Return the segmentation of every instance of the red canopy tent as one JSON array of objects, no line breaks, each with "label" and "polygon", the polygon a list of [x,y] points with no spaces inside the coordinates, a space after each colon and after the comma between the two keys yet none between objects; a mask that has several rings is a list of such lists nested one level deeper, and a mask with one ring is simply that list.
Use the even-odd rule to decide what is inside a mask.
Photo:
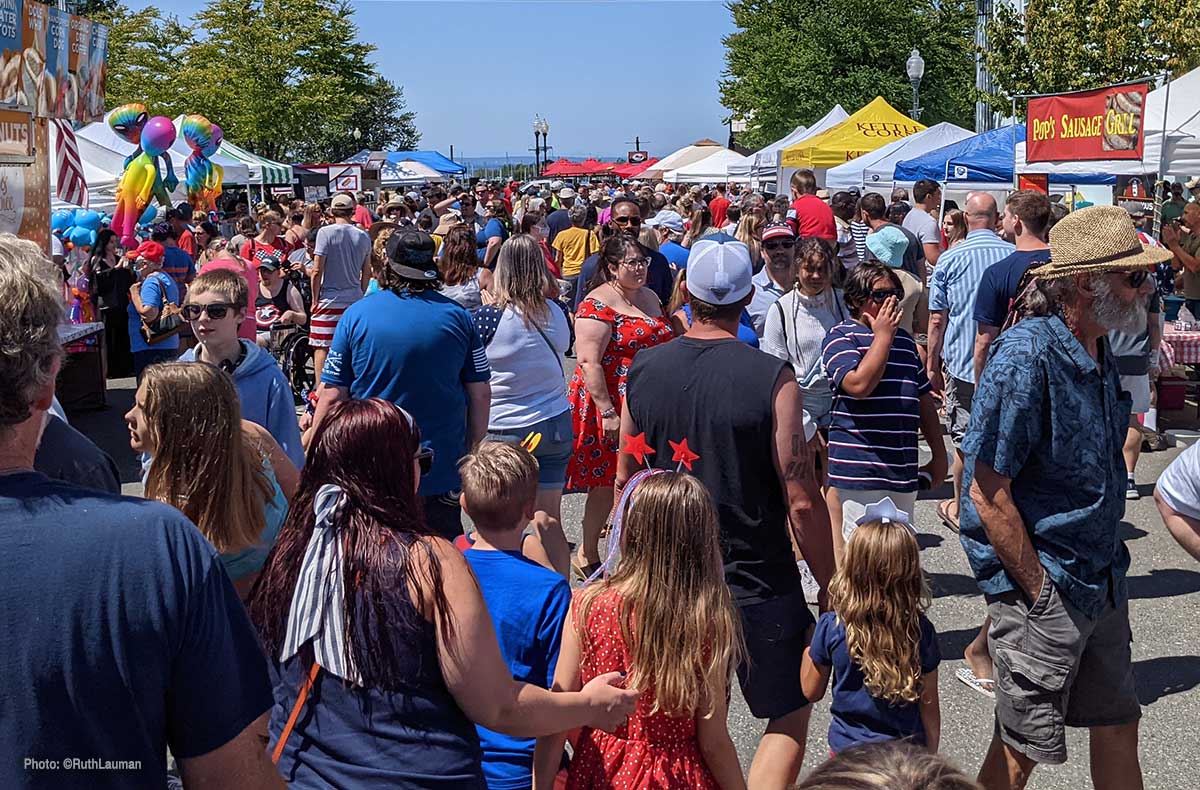
[{"label": "red canopy tent", "polygon": [[658,158],[651,158],[642,163],[624,164],[613,167],[612,174],[624,178],[632,178],[640,174],[651,167],[659,161]]},{"label": "red canopy tent", "polygon": [[561,158],[542,169],[542,176],[551,176],[572,175],[567,170],[578,167],[578,163],[573,162],[565,158]]},{"label": "red canopy tent", "polygon": [[581,163],[579,167],[587,169],[585,175],[596,175],[610,172],[614,166],[613,163],[607,163],[601,162],[593,158],[588,158]]}]

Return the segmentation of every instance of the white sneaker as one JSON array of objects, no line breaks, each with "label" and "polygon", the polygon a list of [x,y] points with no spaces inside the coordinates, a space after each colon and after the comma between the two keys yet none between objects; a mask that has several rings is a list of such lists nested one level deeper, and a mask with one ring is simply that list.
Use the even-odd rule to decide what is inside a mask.
[{"label": "white sneaker", "polygon": [[804,594],[806,602],[810,604],[816,604],[819,595],[820,587],[806,560],[802,560],[796,563],[801,576],[801,584]]}]

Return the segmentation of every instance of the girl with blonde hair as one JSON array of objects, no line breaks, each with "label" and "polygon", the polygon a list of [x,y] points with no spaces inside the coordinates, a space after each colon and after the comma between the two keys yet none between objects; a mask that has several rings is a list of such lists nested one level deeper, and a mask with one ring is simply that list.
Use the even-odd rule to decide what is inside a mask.
[{"label": "girl with blonde hair", "polygon": [[813,702],[823,698],[832,672],[834,685],[828,741],[833,754],[861,744],[905,739],[937,752],[940,738],[940,711],[936,676],[940,657],[935,629],[925,615],[931,595],[920,565],[919,546],[907,514],[897,510],[889,498],[870,506],[847,542],[842,562],[829,586],[830,611],[820,617],[801,664],[801,683],[806,698]]},{"label": "girl with blonde hair", "polygon": [[[587,788],[743,788],[747,787],[726,724],[732,670],[744,651],[739,617],[724,577],[715,507],[705,486],[689,474],[645,469],[630,480],[614,513],[610,555],[604,566],[607,575],[575,592],[555,672],[554,690],[572,691],[605,672],[621,671],[628,687],[642,692],[630,721],[610,734],[585,727],[580,733],[568,771],[567,790]],[[539,738],[535,752],[535,789],[547,790],[553,785],[566,735]],[[622,557],[614,566],[613,555],[618,545]]]},{"label": "girl with blonde hair", "polygon": [[171,505],[188,517],[214,546],[240,597],[246,598],[265,561],[288,511],[288,499],[298,483],[299,472],[266,429],[242,419],[237,391],[230,376],[215,366],[200,363],[171,362],[149,366],[136,393],[134,405],[127,414],[132,449],[148,456],[144,497]]}]

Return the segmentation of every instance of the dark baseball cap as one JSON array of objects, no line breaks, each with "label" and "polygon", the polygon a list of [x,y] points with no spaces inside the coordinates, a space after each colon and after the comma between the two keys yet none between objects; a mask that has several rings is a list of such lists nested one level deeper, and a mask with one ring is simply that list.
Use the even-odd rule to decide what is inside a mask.
[{"label": "dark baseball cap", "polygon": [[424,232],[410,229],[403,229],[390,235],[386,243],[386,251],[390,268],[399,275],[409,280],[428,282],[437,280],[439,274],[434,261],[435,245],[432,236]]}]

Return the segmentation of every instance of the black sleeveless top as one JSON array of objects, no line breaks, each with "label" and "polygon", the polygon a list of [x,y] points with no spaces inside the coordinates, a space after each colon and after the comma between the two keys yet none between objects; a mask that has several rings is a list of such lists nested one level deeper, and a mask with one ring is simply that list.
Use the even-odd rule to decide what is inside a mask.
[{"label": "black sleeveless top", "polygon": [[273,297],[263,296],[260,288],[255,303],[255,315],[256,323],[258,331],[268,331],[290,307],[288,303],[288,292],[289,284],[285,281],[277,294]]},{"label": "black sleeveless top", "polygon": [[626,405],[655,454],[649,458],[655,467],[675,469],[669,442],[686,438],[690,449],[699,455],[691,472],[705,484],[717,505],[726,578],[737,603],[746,606],[793,592],[801,583],[788,533],[786,496],[775,469],[773,455],[774,428],[772,394],[781,370],[790,370],[788,363],[752,348],[737,339],[706,341],[683,337],[637,353],[628,375]]}]

